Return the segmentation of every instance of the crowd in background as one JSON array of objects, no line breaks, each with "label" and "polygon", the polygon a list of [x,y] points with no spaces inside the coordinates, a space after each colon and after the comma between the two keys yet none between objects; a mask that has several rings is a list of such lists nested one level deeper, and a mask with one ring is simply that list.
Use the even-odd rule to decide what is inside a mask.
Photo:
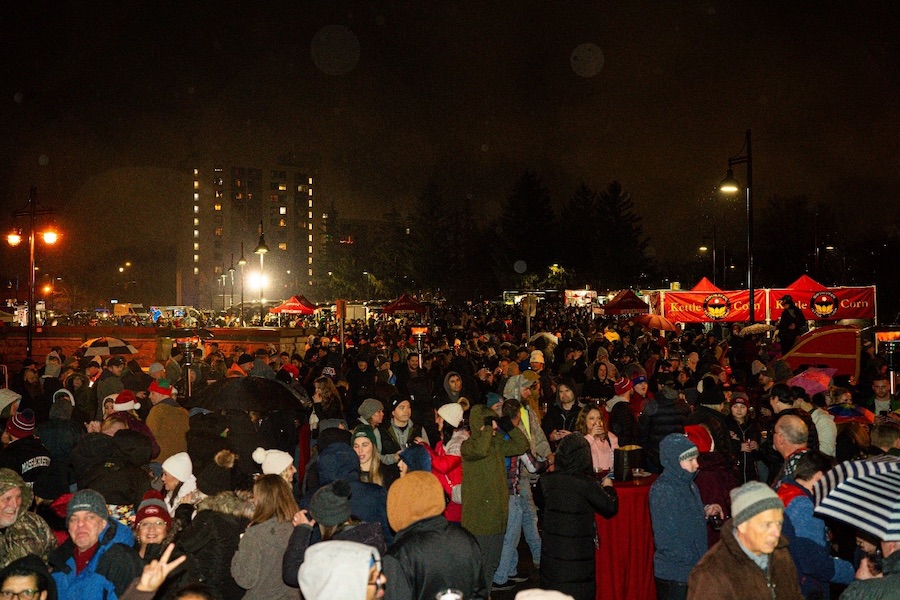
[{"label": "crowd in background", "polygon": [[[311,322],[307,344],[296,348],[176,347],[146,369],[128,357],[72,357],[55,348],[39,363],[28,359],[9,385],[20,398],[5,408],[0,483],[0,580],[62,598],[319,598],[432,598],[444,588],[460,589],[468,600],[532,586],[590,599],[604,579],[594,566],[595,540],[595,513],[611,519],[619,508],[611,477],[616,448],[639,445],[647,472],[657,475],[650,499],[656,551],[653,568],[660,598],[757,597],[745,591],[777,584],[778,597],[824,598],[850,584],[846,597],[866,598],[877,576],[899,587],[896,546],[834,523],[831,540],[809,504],[811,485],[836,462],[900,452],[900,400],[891,396],[886,361],[864,340],[859,378],[835,377],[829,388],[815,394],[787,383],[796,373],[780,356],[797,335],[741,335],[741,327],[660,331],[646,329],[627,317],[601,320],[584,309],[542,306],[529,324],[516,310],[480,305],[434,309],[426,337],[416,338],[402,318],[348,322],[342,336],[336,322]],[[265,411],[201,409],[194,400],[216,390],[217,381],[249,377],[276,379],[297,397],[297,408]],[[828,407],[839,403],[870,409],[875,423],[836,423]],[[762,518],[778,522],[777,532],[752,533]],[[741,572],[745,590],[725,586]]]}]

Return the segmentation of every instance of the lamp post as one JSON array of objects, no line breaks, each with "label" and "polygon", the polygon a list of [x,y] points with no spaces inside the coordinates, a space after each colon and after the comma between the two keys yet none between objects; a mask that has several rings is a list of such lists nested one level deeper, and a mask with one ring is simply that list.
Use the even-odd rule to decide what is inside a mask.
[{"label": "lamp post", "polygon": [[235,272],[233,252],[231,254],[231,262],[228,271],[230,278],[231,291],[230,298],[230,305],[233,310],[234,298],[234,276]]},{"label": "lamp post", "polygon": [[[713,226],[712,245],[711,251],[712,265],[713,268],[712,273],[712,281],[714,285],[717,285],[717,260],[716,256],[717,248],[717,235],[716,226],[714,222]],[[704,239],[703,244],[699,247],[699,251],[704,252],[704,253],[710,250]]]},{"label": "lamp post", "polygon": [[[28,235],[29,249],[29,290],[27,322],[26,358],[33,358],[33,338],[35,323],[35,288],[36,284],[35,277],[35,252],[36,216],[41,215],[49,215],[54,212],[49,209],[37,209],[37,187],[31,187],[28,208],[14,212],[14,217],[27,217],[29,221],[29,231]],[[56,243],[58,235],[54,230],[48,229],[42,233],[42,238],[45,244],[52,245]],[[7,236],[8,243],[15,248],[22,240],[21,230],[16,229]]]},{"label": "lamp post", "polygon": [[242,241],[241,244],[241,253],[238,261],[241,271],[240,313],[240,326],[244,327],[244,291],[245,283],[244,268],[247,263],[247,261],[244,255],[244,246]]},{"label": "lamp post", "polygon": [[260,326],[263,326],[264,320],[263,291],[264,293],[264,255],[268,253],[269,249],[265,242],[263,227],[263,222],[260,220],[259,229],[259,241],[254,253],[259,255],[260,261],[260,289],[259,293],[260,307]]},{"label": "lamp post", "polygon": [[740,185],[734,176],[732,166],[745,163],[747,176],[746,193],[747,227],[747,280],[749,295],[749,321],[752,325],[755,321],[755,301],[753,271],[753,214],[752,191],[752,155],[751,130],[747,129],[745,135],[744,153],[729,158],[726,176],[719,185],[719,190],[724,193],[729,194],[737,193],[740,189]]},{"label": "lamp post", "polygon": [[227,300],[227,291],[226,287],[227,283],[227,274],[223,271],[221,278],[222,286],[223,294],[222,292],[223,300],[223,312],[224,314],[227,310],[226,304]]}]

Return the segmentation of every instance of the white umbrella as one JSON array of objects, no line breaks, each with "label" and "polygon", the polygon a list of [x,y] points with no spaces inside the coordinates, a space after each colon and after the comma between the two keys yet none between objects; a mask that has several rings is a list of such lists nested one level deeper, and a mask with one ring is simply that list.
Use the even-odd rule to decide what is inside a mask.
[{"label": "white umbrella", "polygon": [[540,337],[544,337],[550,342],[558,345],[559,341],[557,336],[545,331],[536,333],[529,338],[529,342],[533,342]]}]

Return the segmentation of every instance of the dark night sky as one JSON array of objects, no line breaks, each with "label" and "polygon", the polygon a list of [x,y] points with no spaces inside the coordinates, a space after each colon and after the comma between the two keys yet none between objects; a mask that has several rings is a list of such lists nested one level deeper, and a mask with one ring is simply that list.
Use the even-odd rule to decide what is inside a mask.
[{"label": "dark night sky", "polygon": [[[745,128],[753,128],[756,196],[804,194],[832,206],[849,235],[880,235],[898,224],[900,45],[900,3],[890,0],[863,2],[658,1],[332,2],[295,1],[59,2],[9,0],[0,6],[0,121],[6,142],[0,150],[0,206],[5,214],[24,204],[30,184],[38,184],[42,201],[58,209],[69,237],[66,255],[83,264],[86,239],[95,255],[106,248],[151,246],[168,239],[175,201],[184,197],[188,170],[199,160],[215,158],[265,165],[289,151],[317,157],[319,201],[335,201],[342,214],[361,216],[374,210],[403,207],[435,176],[452,202],[468,197],[490,218],[525,167],[537,169],[559,206],[582,180],[599,189],[615,178],[630,192],[661,260],[691,256],[701,235],[696,215],[718,206],[720,230],[739,249],[744,236],[744,205],[705,201],[724,173],[727,157],[740,152]],[[595,75],[581,78],[572,67],[572,51],[586,42],[601,48],[605,62]],[[357,41],[360,58],[349,72],[338,75],[322,71],[346,66]],[[328,36],[338,25],[353,33],[350,41]]]}]

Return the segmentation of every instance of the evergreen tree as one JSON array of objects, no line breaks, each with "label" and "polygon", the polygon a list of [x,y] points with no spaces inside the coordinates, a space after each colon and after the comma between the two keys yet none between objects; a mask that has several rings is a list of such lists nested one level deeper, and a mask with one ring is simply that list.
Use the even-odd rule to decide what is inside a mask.
[{"label": "evergreen tree", "polygon": [[599,262],[598,269],[601,287],[613,289],[638,285],[655,271],[655,264],[645,256],[650,241],[643,233],[641,218],[634,210],[634,204],[629,194],[623,190],[621,184],[614,180],[600,196],[600,219],[601,251],[596,255]]},{"label": "evergreen tree", "polygon": [[454,263],[454,250],[456,246],[458,230],[438,184],[432,180],[418,197],[416,206],[410,217],[410,227],[414,251],[411,257],[413,277],[418,284],[419,288],[435,292],[446,287],[446,283],[455,275],[458,264]]},{"label": "evergreen tree", "polygon": [[570,276],[577,274],[583,281],[595,284],[598,277],[598,264],[609,258],[597,256],[602,248],[600,230],[600,213],[599,198],[594,190],[582,183],[574,193],[561,213],[560,232],[560,263],[566,267],[565,273]]},{"label": "evergreen tree", "polygon": [[515,261],[525,261],[529,273],[544,273],[546,269],[555,259],[557,237],[555,229],[555,216],[547,190],[535,172],[527,169],[516,183],[512,192],[503,206],[499,224],[500,250],[510,271]]}]

